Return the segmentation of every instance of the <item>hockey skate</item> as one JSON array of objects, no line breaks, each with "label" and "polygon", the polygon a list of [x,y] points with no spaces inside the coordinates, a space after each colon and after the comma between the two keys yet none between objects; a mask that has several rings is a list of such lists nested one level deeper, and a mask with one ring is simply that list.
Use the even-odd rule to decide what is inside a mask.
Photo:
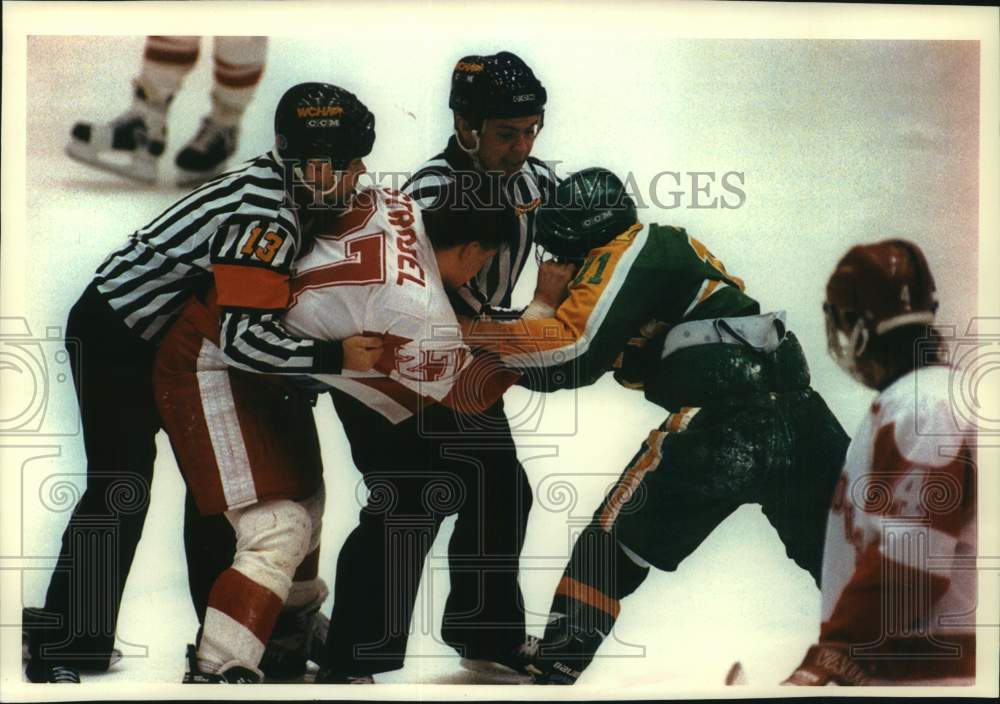
[{"label": "hockey skate", "polygon": [[41,643],[33,643],[34,639],[39,638],[39,630],[58,623],[60,617],[54,612],[35,607],[24,607],[22,611],[22,661],[26,666],[26,677],[32,682],[65,683],[76,683],[80,681],[79,671],[88,671],[101,672],[111,668],[123,658],[122,651],[114,647],[110,652],[106,669],[102,664],[92,663],[89,668],[87,662],[75,662],[71,664],[44,664],[37,658],[32,657],[33,646],[38,647]]},{"label": "hockey skate", "polygon": [[99,124],[79,122],[74,125],[66,151],[69,156],[82,163],[147,183],[155,182],[158,174],[158,164],[165,148],[166,130],[165,120],[167,104],[157,104],[148,100],[143,89],[137,86],[132,106],[129,110],[107,123]]},{"label": "hockey skate", "polygon": [[533,680],[527,668],[534,660],[537,654],[540,641],[537,637],[528,635],[523,643],[511,652],[506,654],[493,656],[473,656],[462,658],[459,663],[464,669],[488,675],[500,682],[529,683]]},{"label": "hockey skate", "polygon": [[536,648],[536,654],[532,662],[525,668],[531,675],[535,684],[550,685],[573,685],[591,661],[604,639],[604,635],[597,628],[588,632],[572,626],[565,616],[561,615],[550,624],[546,631],[545,641]]},{"label": "hockey skate", "polygon": [[309,673],[315,675],[315,670],[310,667],[310,661],[318,665],[322,657],[329,625],[329,619],[319,611],[319,602],[313,607],[299,611],[284,612],[280,615],[259,665],[260,670],[265,673],[265,683],[276,683],[300,681],[307,681]]},{"label": "hockey skate", "polygon": [[177,184],[185,186],[195,185],[211,179],[223,172],[230,158],[236,150],[238,142],[239,128],[235,126],[226,126],[218,123],[211,116],[203,118],[199,132],[181,149],[174,160],[178,170]]},{"label": "hockey skate", "polygon": [[77,684],[81,683],[79,671],[71,667],[60,665],[50,665],[42,663],[38,664],[29,662],[25,670],[25,676],[28,681],[34,683],[67,684]]}]

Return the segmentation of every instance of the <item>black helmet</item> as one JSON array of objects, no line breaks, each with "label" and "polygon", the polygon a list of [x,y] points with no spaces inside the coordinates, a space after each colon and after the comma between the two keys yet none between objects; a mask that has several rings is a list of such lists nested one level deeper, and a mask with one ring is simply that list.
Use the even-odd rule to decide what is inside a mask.
[{"label": "black helmet", "polygon": [[275,112],[275,135],[278,154],[284,159],[304,160],[318,158],[330,158],[335,168],[344,168],[353,159],[366,156],[371,152],[375,138],[375,117],[354,94],[331,84],[311,82],[296,85],[287,90],[280,100]]},{"label": "black helmet", "polygon": [[449,103],[449,107],[474,125],[480,125],[485,118],[504,118],[529,116],[543,113],[547,97],[546,91],[529,66],[517,56],[509,52],[501,52],[494,55],[484,56],[472,55],[464,57],[457,63],[453,73]]},{"label": "black helmet", "polygon": [[636,207],[620,179],[608,169],[592,167],[575,173],[560,183],[550,200],[540,208],[536,221],[535,241],[553,255],[565,260],[582,261],[592,249],[602,246],[624,232],[637,222]]}]

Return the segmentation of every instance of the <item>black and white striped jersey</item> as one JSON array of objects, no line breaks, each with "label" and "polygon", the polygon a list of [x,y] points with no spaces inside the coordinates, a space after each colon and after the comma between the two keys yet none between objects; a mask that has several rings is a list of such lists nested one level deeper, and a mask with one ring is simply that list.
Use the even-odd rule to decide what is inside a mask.
[{"label": "black and white striped jersey", "polygon": [[407,180],[402,189],[424,209],[470,205],[475,209],[502,206],[508,215],[505,226],[510,229],[498,252],[476,276],[458,291],[459,298],[476,314],[485,310],[510,307],[512,290],[533,249],[535,220],[538,206],[553,192],[558,180],[552,169],[539,159],[530,156],[518,173],[503,180],[502,186],[492,183],[484,183],[482,172],[476,169],[471,158],[458,144],[456,137],[451,136],[445,150],[424,164]]},{"label": "black and white striped jersey", "polygon": [[287,196],[282,168],[274,152],[266,153],[190,192],[145,226],[133,232],[125,246],[109,255],[96,272],[96,287],[129,328],[144,339],[158,343],[189,297],[215,286],[223,311],[219,342],[228,362],[236,367],[264,373],[287,372],[301,373],[339,369],[339,345],[290,336],[279,320],[289,301],[289,276],[293,262],[301,246],[300,221],[295,207]]}]

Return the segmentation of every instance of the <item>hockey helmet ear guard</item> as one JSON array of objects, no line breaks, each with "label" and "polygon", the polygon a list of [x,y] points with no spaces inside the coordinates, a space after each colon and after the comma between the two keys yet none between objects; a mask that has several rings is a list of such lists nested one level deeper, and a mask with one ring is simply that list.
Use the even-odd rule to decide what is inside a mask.
[{"label": "hockey helmet ear guard", "polygon": [[575,173],[561,182],[550,199],[539,208],[536,224],[535,242],[562,261],[582,262],[591,250],[604,245],[636,224],[638,220],[634,201],[628,194],[622,181],[612,172],[600,167],[592,167]]}]

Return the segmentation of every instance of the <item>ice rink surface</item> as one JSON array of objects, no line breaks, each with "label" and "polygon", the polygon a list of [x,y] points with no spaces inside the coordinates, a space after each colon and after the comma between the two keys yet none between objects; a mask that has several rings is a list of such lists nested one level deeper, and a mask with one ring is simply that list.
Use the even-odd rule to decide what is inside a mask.
[{"label": "ice rink surface", "polygon": [[[826,278],[841,255],[854,243],[898,235],[914,240],[927,251],[943,301],[939,320],[963,330],[974,311],[977,286],[978,48],[970,42],[742,40],[664,40],[638,26],[633,37],[608,38],[598,32],[501,34],[479,26],[462,38],[427,31],[395,38],[361,31],[337,32],[334,40],[272,38],[260,89],[244,120],[238,156],[245,159],[270,148],[273,104],[287,86],[305,79],[330,81],[356,92],[377,115],[378,140],[366,164],[372,173],[410,171],[442,148],[451,130],[446,94],[452,65],[463,53],[514,50],[533,67],[551,96],[534,155],[556,162],[560,175],[594,164],[632,173],[646,206],[642,220],[680,225],[707,244],[766,309],[784,309],[809,358],[814,383],[850,434],[872,397],[838,370],[826,354],[821,306]],[[74,120],[109,120],[127,107],[142,51],[143,38],[30,37],[28,42],[26,227],[3,235],[27,241],[23,297],[3,313],[25,317],[35,335],[64,325],[69,309],[105,256],[184,192],[171,186],[173,153],[192,135],[209,104],[211,40],[205,37],[199,62],[173,103],[160,187],[147,187],[89,169],[66,158],[63,148]],[[733,660],[742,660],[753,683],[774,685],[791,671],[818,633],[819,593],[808,574],[795,566],[757,506],[745,506],[730,517],[675,573],[654,573],[624,607],[613,636],[574,694],[585,697],[588,682],[627,696],[630,688],[660,685],[665,695],[717,688]],[[539,635],[573,536],[645,437],[666,413],[607,377],[590,388],[538,398],[514,388],[505,400],[536,498],[521,565],[530,632]],[[124,597],[118,636],[127,660],[92,681],[175,683],[183,673],[184,644],[193,640],[197,624],[187,596],[181,537],[183,485],[165,436],[160,436],[150,512]],[[74,432],[75,404],[70,383],[53,372],[45,422],[53,431],[52,452],[5,448],[4,490],[21,492],[22,555],[38,557],[22,580],[24,604],[40,605],[63,527],[84,478],[83,443]],[[385,683],[474,683],[437,635],[448,582],[445,548],[451,529],[448,520],[428,562],[405,669],[378,677]],[[338,548],[355,523],[362,489],[332,404],[322,398],[317,408],[328,492],[321,571],[331,581]],[[729,171],[746,196],[737,208],[691,206],[718,198],[738,201],[720,182]],[[518,287],[518,304],[527,303],[535,280],[531,262]],[[682,173],[681,184],[661,176],[657,196],[662,207],[655,207],[649,185],[663,171]],[[694,193],[689,172],[712,172],[708,192]]]}]

